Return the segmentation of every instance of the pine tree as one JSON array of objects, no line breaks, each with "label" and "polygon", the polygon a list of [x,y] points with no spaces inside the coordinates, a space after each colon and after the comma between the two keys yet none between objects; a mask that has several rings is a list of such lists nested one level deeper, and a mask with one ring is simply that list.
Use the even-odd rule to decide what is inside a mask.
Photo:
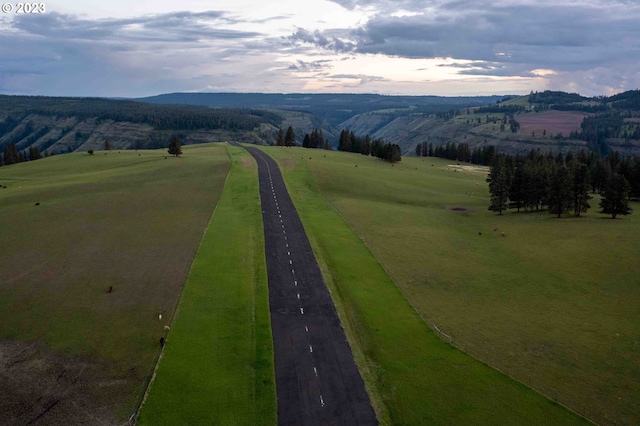
[{"label": "pine tree", "polygon": [[168,153],[177,157],[182,154],[180,141],[177,136],[173,136],[170,141],[169,146]]},{"label": "pine tree", "polygon": [[104,145],[104,150],[109,151],[111,150],[111,146],[109,140],[105,140]]},{"label": "pine tree", "polygon": [[501,215],[503,211],[507,209],[508,205],[507,203],[509,195],[509,177],[505,166],[504,159],[501,155],[495,160],[493,165],[490,170],[490,173],[487,179],[491,196],[489,210],[496,211]]},{"label": "pine tree", "polygon": [[630,188],[630,184],[622,174],[614,173],[613,175],[606,184],[603,197],[600,202],[600,206],[602,209],[599,213],[611,214],[614,220],[618,214],[625,215],[631,214],[632,210],[628,202],[628,197]]},{"label": "pine tree", "polygon": [[283,146],[285,145],[284,138],[284,133],[282,129],[279,129],[277,136],[277,146]]},{"label": "pine tree", "polygon": [[295,144],[295,134],[294,130],[292,126],[289,126],[286,133],[284,141],[284,145],[288,147],[294,146]]},{"label": "pine tree", "polygon": [[310,136],[307,132],[304,136],[302,146],[306,148],[310,148]]},{"label": "pine tree", "polygon": [[588,168],[586,164],[579,164],[575,166],[573,181],[573,199],[574,213],[576,217],[579,217],[581,213],[585,212],[591,207],[588,201],[592,198],[589,194],[589,184],[590,180]]},{"label": "pine tree", "polygon": [[552,177],[549,195],[549,213],[556,214],[559,219],[562,214],[566,213],[573,205],[572,182],[572,178],[568,168],[564,165],[557,168]]}]

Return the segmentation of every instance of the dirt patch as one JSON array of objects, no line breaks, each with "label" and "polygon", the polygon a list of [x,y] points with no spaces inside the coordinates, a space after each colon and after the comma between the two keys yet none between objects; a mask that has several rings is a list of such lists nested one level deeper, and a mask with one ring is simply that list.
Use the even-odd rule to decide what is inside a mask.
[{"label": "dirt patch", "polygon": [[474,210],[472,208],[463,206],[446,206],[445,208],[450,211],[459,212],[473,212]]},{"label": "dirt patch", "polygon": [[447,165],[448,169],[457,172],[467,172],[485,174],[489,173],[489,166],[467,165],[462,165],[458,164],[456,165]]},{"label": "dirt patch", "polygon": [[251,168],[255,167],[255,163],[252,157],[242,157],[240,161],[240,162],[242,166],[247,168]]},{"label": "dirt patch", "polygon": [[122,378],[103,378],[105,369],[97,363],[79,357],[67,356],[55,353],[37,342],[22,342],[3,340],[0,343],[0,424],[27,425],[71,424],[112,425],[122,423],[122,419],[114,418],[113,405],[122,405],[130,390],[131,382]]}]

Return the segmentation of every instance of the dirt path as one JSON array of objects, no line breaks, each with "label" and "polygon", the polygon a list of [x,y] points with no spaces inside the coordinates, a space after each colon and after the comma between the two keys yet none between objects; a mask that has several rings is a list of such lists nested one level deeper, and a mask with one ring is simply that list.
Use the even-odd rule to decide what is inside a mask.
[{"label": "dirt path", "polygon": [[278,166],[274,160],[258,149],[245,147],[258,163],[260,191],[265,237],[265,244],[274,350],[278,412],[278,424],[283,425],[369,425],[378,423],[334,306],[305,232],[286,188]]}]

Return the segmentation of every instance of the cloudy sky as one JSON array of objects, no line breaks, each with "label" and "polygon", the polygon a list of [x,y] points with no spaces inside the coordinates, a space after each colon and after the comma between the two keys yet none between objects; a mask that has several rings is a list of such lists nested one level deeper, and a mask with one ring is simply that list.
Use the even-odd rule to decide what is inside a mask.
[{"label": "cloudy sky", "polygon": [[182,91],[231,92],[330,92],[437,95],[524,94],[545,89],[570,91],[588,95],[606,95],[640,87],[640,0],[280,0],[276,2],[249,0],[99,0],[46,0],[44,14],[16,14],[16,1],[8,3],[13,12],[0,12],[0,93],[7,94],[135,97]]}]

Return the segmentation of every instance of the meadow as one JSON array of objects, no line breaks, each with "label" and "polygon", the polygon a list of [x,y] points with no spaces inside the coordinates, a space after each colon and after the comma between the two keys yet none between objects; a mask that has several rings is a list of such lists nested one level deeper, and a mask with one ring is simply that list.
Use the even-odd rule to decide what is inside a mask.
[{"label": "meadow", "polygon": [[0,366],[0,423],[7,424],[35,421],[63,424],[67,423],[120,424],[135,411],[159,347],[164,325],[169,323],[203,232],[223,186],[230,164],[226,149],[220,145],[184,147],[181,158],[166,157],[166,151],[116,151],[62,155],[0,168],[0,211],[0,352],[4,361]]},{"label": "meadow", "polygon": [[[414,278],[426,269],[438,271],[441,266],[448,266],[454,271],[464,271],[468,262],[459,252],[482,241],[478,231],[482,230],[487,241],[493,236],[479,224],[463,226],[473,214],[447,210],[445,206],[478,205],[488,199],[484,175],[449,171],[443,162],[423,164],[418,159],[393,166],[375,159],[352,154],[290,148],[262,148],[278,161],[335,303],[378,417],[382,424],[583,424],[585,420],[502,373],[469,356],[436,335],[422,315],[428,306],[420,306],[425,300],[408,291],[407,283],[399,280],[398,270]],[[461,317],[460,323],[474,322],[469,313],[451,306],[440,309],[452,316]],[[450,241],[447,233],[460,233],[473,232],[467,238]],[[424,232],[434,233],[429,240],[416,242],[415,234]],[[472,297],[459,288],[460,298]],[[443,212],[433,217],[430,210]],[[493,239],[495,245],[503,242],[498,238]]]},{"label": "meadow", "polygon": [[[556,218],[546,212],[497,215],[488,211],[487,171],[455,169],[448,161],[430,158],[405,158],[395,166],[354,154],[294,150],[277,154],[289,175],[289,185],[307,168],[313,177],[307,185],[315,185],[381,263],[397,287],[432,328],[466,352],[599,423],[637,424],[640,420],[640,360],[637,355],[640,332],[640,289],[637,284],[640,268],[640,221],[633,215],[615,221],[598,212],[598,195],[591,201],[592,209],[582,218]],[[636,213],[640,205],[633,203]]]},{"label": "meadow", "polygon": [[138,419],[139,425],[194,425],[198,424],[251,425],[276,424],[276,401],[272,338],[271,334],[263,232],[257,176],[257,165],[244,149],[227,145],[232,164],[224,189],[199,247],[186,283],[172,328],[169,333],[157,371]]}]

